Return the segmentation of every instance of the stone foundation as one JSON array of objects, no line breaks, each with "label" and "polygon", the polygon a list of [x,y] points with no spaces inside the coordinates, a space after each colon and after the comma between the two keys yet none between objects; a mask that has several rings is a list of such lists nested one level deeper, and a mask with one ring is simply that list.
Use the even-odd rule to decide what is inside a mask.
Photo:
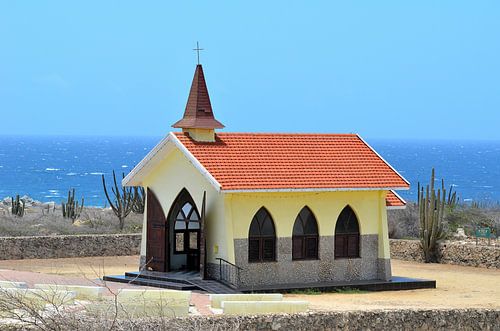
[{"label": "stone foundation", "polygon": [[217,279],[221,278],[220,277],[220,271],[219,264],[213,263],[207,263],[207,274],[208,278]]},{"label": "stone foundation", "polygon": [[140,255],[139,264],[139,271],[146,270],[146,265],[147,261],[146,260],[146,256],[142,255]]},{"label": "stone foundation", "polygon": [[235,263],[243,269],[240,275],[240,286],[244,286],[301,283],[313,283],[335,281],[371,280],[378,279],[388,280],[391,276],[390,260],[378,259],[378,235],[361,235],[360,240],[360,258],[346,259],[334,259],[334,236],[324,236],[319,238],[319,260],[292,260],[292,237],[277,238],[276,262],[248,262],[248,239],[234,239],[235,253]]}]

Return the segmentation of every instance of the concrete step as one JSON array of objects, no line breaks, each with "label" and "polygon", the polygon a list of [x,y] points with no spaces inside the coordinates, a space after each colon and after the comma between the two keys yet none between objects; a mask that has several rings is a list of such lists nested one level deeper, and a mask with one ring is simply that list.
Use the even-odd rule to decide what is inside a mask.
[{"label": "concrete step", "polygon": [[155,287],[180,290],[200,290],[216,294],[236,294],[241,292],[233,288],[215,280],[203,280],[199,278],[198,273],[189,272],[185,273],[180,272],[176,273],[169,272],[168,274],[166,273],[144,271],[142,272],[126,272],[124,276],[120,275],[114,276],[104,276],[103,280],[110,281]]},{"label": "concrete step", "polygon": [[138,272],[125,272],[125,276],[132,278],[150,279],[153,280],[171,282],[185,284],[190,284],[187,279],[189,275],[184,275],[159,273],[147,271],[141,271],[143,272],[136,271]]},{"label": "concrete step", "polygon": [[108,281],[124,283],[162,288],[178,290],[194,290],[198,289],[196,285],[169,281],[150,279],[140,277],[140,278],[133,277],[129,277],[124,275],[114,275],[112,276],[104,276],[102,280]]},{"label": "concrete step", "polygon": [[269,294],[265,294],[259,293],[261,294],[210,294],[210,299],[212,308],[222,308],[222,302],[235,301],[256,301],[260,302],[269,301],[283,301],[283,295],[278,293]]},{"label": "concrete step", "polygon": [[235,289],[225,285],[215,280],[214,280],[191,279],[190,282],[195,285],[202,290],[213,294],[235,294],[242,293]]},{"label": "concrete step", "polygon": [[223,310],[223,314],[238,315],[254,315],[261,314],[280,313],[293,314],[303,312],[307,312],[309,304],[307,301],[222,301],[221,304]]}]

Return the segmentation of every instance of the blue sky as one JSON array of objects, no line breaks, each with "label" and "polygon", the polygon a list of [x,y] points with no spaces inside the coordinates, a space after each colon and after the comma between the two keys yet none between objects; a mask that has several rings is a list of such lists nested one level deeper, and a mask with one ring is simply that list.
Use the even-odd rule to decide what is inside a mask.
[{"label": "blue sky", "polygon": [[99,1],[4,1],[0,3],[0,134],[162,135],[171,130],[170,125],[182,116],[197,57],[192,50],[198,40],[205,50],[201,56],[216,117],[226,125],[226,131],[275,132],[356,132],[368,138],[471,139],[500,139],[500,1],[450,1],[376,1],[339,2],[327,1],[202,1],[151,2]]}]

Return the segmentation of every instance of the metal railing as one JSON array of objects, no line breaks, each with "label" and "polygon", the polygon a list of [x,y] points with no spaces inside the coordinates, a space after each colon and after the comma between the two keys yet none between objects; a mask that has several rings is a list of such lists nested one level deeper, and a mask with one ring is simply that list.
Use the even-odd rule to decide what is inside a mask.
[{"label": "metal railing", "polygon": [[219,271],[218,280],[232,287],[238,287],[240,283],[240,272],[242,268],[224,259],[220,258],[216,258],[216,260],[219,260]]}]

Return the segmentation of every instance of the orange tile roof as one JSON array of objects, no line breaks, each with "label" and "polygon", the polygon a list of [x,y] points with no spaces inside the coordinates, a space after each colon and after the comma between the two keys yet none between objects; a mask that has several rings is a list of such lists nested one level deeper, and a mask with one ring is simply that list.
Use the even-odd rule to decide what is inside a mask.
[{"label": "orange tile roof", "polygon": [[387,195],[386,196],[386,206],[389,207],[402,207],[406,206],[406,202],[403,200],[397,195],[392,191],[388,191]]},{"label": "orange tile roof", "polygon": [[194,141],[186,133],[176,132],[176,136],[189,151],[219,183],[223,190],[323,189],[409,188],[409,184],[358,136],[354,134],[292,134],[270,133],[217,133],[216,142],[211,143]]}]

